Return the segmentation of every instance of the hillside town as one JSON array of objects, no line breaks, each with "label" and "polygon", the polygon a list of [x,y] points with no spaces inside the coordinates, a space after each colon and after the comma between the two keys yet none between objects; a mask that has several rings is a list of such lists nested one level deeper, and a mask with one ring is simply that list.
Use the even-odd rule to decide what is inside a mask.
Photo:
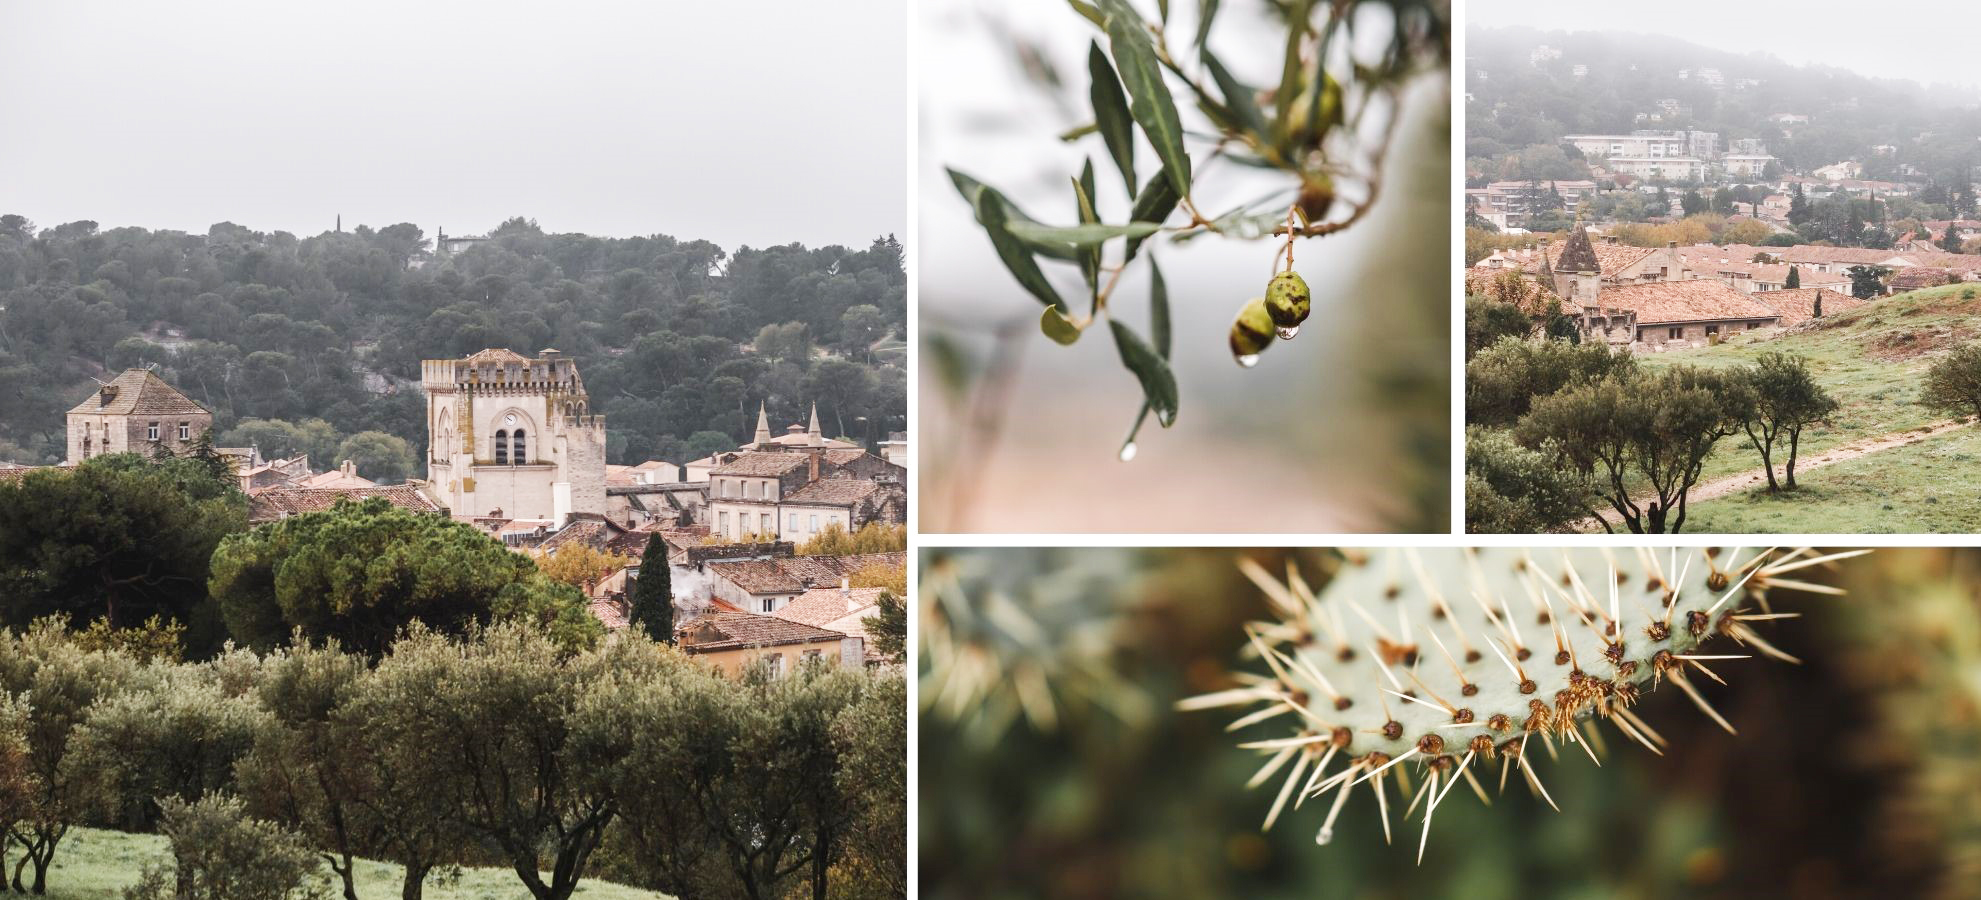
[{"label": "hillside town", "polygon": [[[1502,46],[1470,67],[1470,114],[1487,136],[1472,139],[1463,214],[1468,232],[1466,287],[1470,296],[1515,303],[1537,318],[1566,317],[1577,337],[1645,353],[1702,346],[1739,332],[1786,328],[1881,297],[1937,286],[1981,281],[1981,233],[1970,149],[1945,132],[1919,131],[1908,142],[1880,142],[1887,131],[1848,132],[1863,99],[1843,96],[1815,110],[1769,107],[1767,97],[1799,96],[1800,87],[1696,65],[1656,70],[1541,43],[1520,54]],[[1596,88],[1626,105],[1539,114],[1518,102],[1550,90]],[[1635,102],[1630,128],[1577,131],[1559,121],[1613,121]],[[1640,100],[1647,85],[1665,87],[1679,96]],[[1705,123],[1741,122],[1742,132],[1706,131]]]},{"label": "hillside town", "polygon": [[[870,583],[905,578],[905,552],[800,556],[799,547],[872,528],[898,528],[906,522],[906,435],[896,434],[873,454],[854,442],[825,436],[817,415],[774,432],[762,407],[750,442],[683,464],[655,460],[626,466],[605,463],[605,417],[593,413],[575,362],[553,349],[530,358],[506,349],[487,349],[464,358],[426,361],[423,382],[430,422],[425,478],[383,485],[359,476],[350,460],[317,470],[306,456],[267,460],[257,447],[210,447],[214,415],[150,370],[131,369],[102,384],[68,412],[68,468],[104,454],[188,455],[205,446],[225,460],[248,499],[251,525],[334,508],[341,501],[381,498],[394,507],[469,523],[519,554],[548,561],[573,548],[585,548],[609,565],[583,584],[590,612],[611,632],[631,625],[627,598],[651,543],[664,545],[675,611],[675,638],[683,650],[731,673],[759,663],[783,672],[811,657],[857,666],[882,664],[864,628],[886,590]],[[18,477],[32,467],[11,466],[0,477]]]}]

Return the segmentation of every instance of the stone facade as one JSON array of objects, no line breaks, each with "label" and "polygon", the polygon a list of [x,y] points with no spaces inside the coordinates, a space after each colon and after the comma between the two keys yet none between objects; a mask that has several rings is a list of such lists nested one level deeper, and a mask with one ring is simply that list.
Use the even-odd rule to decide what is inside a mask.
[{"label": "stone facade", "polygon": [[427,492],[455,516],[550,520],[559,526],[574,513],[605,514],[607,507],[605,469],[606,435],[603,416],[593,414],[575,363],[555,350],[545,350],[535,359],[504,349],[487,349],[463,359],[423,361],[423,378],[429,434]]},{"label": "stone facade", "polygon": [[212,414],[148,370],[131,368],[104,385],[67,413],[67,462],[72,465],[103,454],[133,452],[149,454],[161,447],[181,454],[212,427]]}]

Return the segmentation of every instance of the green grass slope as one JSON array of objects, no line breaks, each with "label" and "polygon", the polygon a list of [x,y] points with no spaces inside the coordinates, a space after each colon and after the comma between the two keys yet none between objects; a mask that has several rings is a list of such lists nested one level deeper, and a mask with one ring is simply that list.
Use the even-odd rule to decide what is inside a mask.
[{"label": "green grass slope", "polygon": [[[1773,337],[1741,335],[1719,345],[1640,357],[1647,366],[1690,364],[1712,367],[1751,364],[1762,351],[1787,351],[1806,358],[1813,373],[1842,404],[1832,426],[1817,426],[1803,435],[1805,456],[1858,440],[1917,428],[1944,418],[1916,403],[1924,370],[1947,348],[1981,338],[1981,285],[1952,285],[1883,298]],[[1971,486],[1972,458],[1981,452],[1981,437],[1965,430],[1797,475],[1802,490],[1774,497],[1751,492],[1691,505],[1685,530],[1696,533],[1789,532],[1974,532],[1981,523],[1981,487]],[[1702,482],[1760,468],[1760,458],[1743,435],[1723,440],[1707,462]]]},{"label": "green grass slope", "polygon": [[[65,839],[50,870],[47,900],[115,900],[125,888],[137,882],[143,864],[164,858],[169,850],[162,836],[83,828],[76,828]],[[495,868],[463,869],[458,880],[448,881],[439,876],[428,877],[424,895],[429,900],[513,900],[530,896],[511,870]],[[399,897],[402,878],[402,867],[387,863],[360,861],[357,868],[357,889],[361,898]],[[575,896],[587,900],[664,900],[664,894],[588,879],[579,884]]]}]

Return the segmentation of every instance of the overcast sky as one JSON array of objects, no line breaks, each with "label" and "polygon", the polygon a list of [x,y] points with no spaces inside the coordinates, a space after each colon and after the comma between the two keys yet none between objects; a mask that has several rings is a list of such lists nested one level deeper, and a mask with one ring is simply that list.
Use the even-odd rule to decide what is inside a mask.
[{"label": "overcast sky", "polygon": [[0,212],[22,213],[44,227],[78,219],[200,232],[219,220],[307,235],[330,229],[341,212],[345,227],[410,221],[433,233],[480,233],[515,214],[535,218],[546,230],[625,236],[656,233],[757,246],[791,242],[863,246],[876,235],[906,231],[905,10],[901,0],[705,2],[490,2],[117,2],[0,2]]},{"label": "overcast sky", "polygon": [[[1852,4],[1813,4],[1767,0],[1664,0],[1652,5],[1581,0],[1476,0],[1466,7],[1467,20],[1474,26],[1521,25],[1546,29],[1619,31],[1672,36],[1712,48],[1744,53],[1762,51],[1794,64],[1827,64],[1869,76],[1974,86],[1981,85],[1981,75],[1965,62],[1955,35],[1971,35],[1981,28],[1981,6],[1970,0],[1920,0],[1887,6]],[[1931,39],[1934,34],[1947,36],[1946,40]]]}]

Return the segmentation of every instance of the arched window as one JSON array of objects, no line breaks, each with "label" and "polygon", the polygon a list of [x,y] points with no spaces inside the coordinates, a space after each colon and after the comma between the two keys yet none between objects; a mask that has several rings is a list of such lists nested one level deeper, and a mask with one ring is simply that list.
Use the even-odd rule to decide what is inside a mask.
[{"label": "arched window", "polygon": [[526,433],[524,429],[519,428],[514,432],[513,441],[513,457],[515,465],[526,465],[529,461],[526,440]]},{"label": "arched window", "polygon": [[509,458],[509,433],[505,430],[497,430],[494,437],[494,463],[498,465],[507,465]]}]

